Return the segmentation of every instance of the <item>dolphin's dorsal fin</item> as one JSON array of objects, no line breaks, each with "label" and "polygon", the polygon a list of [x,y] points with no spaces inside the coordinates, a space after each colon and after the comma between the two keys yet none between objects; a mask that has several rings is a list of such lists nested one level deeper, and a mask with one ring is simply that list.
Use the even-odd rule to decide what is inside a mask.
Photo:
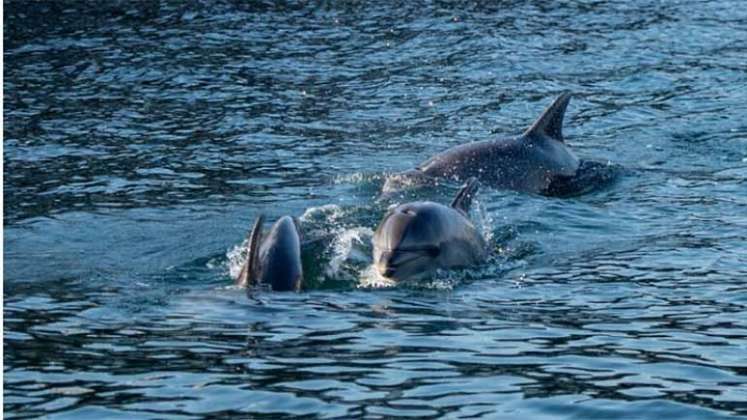
[{"label": "dolphin's dorsal fin", "polygon": [[237,285],[244,287],[248,287],[257,269],[259,247],[262,237],[262,226],[264,222],[265,216],[261,213],[250,231],[249,238],[247,257],[246,261],[241,270],[237,279]]},{"label": "dolphin's dorsal fin", "polygon": [[477,191],[479,187],[479,181],[474,177],[470,177],[458,192],[455,197],[451,204],[451,207],[466,213],[468,212],[472,202],[472,200]]},{"label": "dolphin's dorsal fin", "polygon": [[571,92],[564,92],[556,99],[526,131],[522,137],[530,137],[547,136],[563,143],[562,127],[564,115],[571,96]]}]

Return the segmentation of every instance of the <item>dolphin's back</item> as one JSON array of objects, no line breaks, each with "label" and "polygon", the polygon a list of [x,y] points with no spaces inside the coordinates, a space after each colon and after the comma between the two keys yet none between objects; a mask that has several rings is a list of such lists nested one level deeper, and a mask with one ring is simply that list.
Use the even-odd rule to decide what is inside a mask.
[{"label": "dolphin's back", "polygon": [[578,158],[562,143],[550,138],[521,136],[521,137],[470,143],[454,147],[434,156],[417,167],[426,176],[452,179],[460,183],[474,176],[482,182],[495,188],[508,189],[529,192],[544,192],[556,176],[572,176],[578,166]]},{"label": "dolphin's back", "polygon": [[574,177],[579,165],[579,160],[566,145],[562,133],[563,120],[571,95],[567,92],[558,96],[554,101],[521,136],[510,138],[477,142],[456,146],[436,155],[424,162],[415,169],[390,177],[384,187],[385,192],[394,191],[400,186],[427,182],[434,179],[445,178],[462,183],[472,177],[493,188],[506,189],[535,193],[548,193],[553,180],[563,177]]}]

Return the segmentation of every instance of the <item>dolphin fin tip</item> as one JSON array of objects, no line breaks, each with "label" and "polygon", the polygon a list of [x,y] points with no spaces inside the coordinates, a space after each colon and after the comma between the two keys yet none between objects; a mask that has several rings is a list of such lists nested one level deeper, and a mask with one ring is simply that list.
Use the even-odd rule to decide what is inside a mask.
[{"label": "dolphin fin tip", "polygon": [[451,204],[451,207],[466,213],[468,212],[471,205],[473,199],[476,193],[479,188],[479,181],[474,177],[470,177],[461,188],[455,197]]},{"label": "dolphin fin tip", "polygon": [[524,137],[543,136],[548,136],[563,143],[562,126],[565,112],[572,95],[571,91],[563,91],[540,116],[523,135]]}]

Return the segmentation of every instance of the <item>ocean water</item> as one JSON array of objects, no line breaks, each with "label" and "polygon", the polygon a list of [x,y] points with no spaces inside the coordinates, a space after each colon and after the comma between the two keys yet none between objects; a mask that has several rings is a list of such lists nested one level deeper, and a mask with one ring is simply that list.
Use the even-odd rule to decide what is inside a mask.
[{"label": "ocean water", "polygon": [[[4,410],[6,418],[390,418],[732,418],[747,415],[747,10],[740,0],[634,1],[555,1],[330,3],[198,1],[178,2],[4,2],[4,312]],[[462,143],[520,134],[560,92],[573,91],[563,133],[578,156],[626,168],[612,183],[580,196],[556,198],[481,188],[472,216],[493,248],[489,262],[473,269],[439,273],[432,281],[398,286],[380,282],[370,273],[371,233],[389,205],[413,198],[448,202],[456,184],[384,199],[378,195],[388,174],[412,167],[432,154]],[[272,220],[288,213],[302,220],[307,288],[303,293],[247,293],[232,286],[246,233],[260,212]]]}]

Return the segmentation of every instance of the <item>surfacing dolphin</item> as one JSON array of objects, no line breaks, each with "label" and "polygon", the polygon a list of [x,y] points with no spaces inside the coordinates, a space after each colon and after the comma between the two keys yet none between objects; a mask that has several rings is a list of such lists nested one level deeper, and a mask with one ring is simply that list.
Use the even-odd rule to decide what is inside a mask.
[{"label": "surfacing dolphin", "polygon": [[479,182],[472,177],[460,190],[450,206],[427,201],[402,204],[391,209],[382,220],[373,237],[373,256],[375,268],[381,276],[396,281],[413,280],[429,276],[437,269],[446,269],[470,266],[482,262],[487,256],[486,245],[483,238],[469,219],[467,215],[472,199],[478,188]]},{"label": "surfacing dolphin", "polygon": [[[581,188],[572,181],[579,168],[579,160],[565,143],[562,133],[562,125],[565,112],[571,96],[567,91],[559,96],[523,134],[518,137],[469,143],[453,147],[432,157],[414,169],[390,176],[384,186],[383,193],[390,193],[412,185],[432,184],[439,178],[463,182],[471,177],[477,178],[481,183],[495,188],[550,195],[563,194],[568,187]],[[560,187],[552,185],[560,182]]]},{"label": "surfacing dolphin", "polygon": [[298,291],[302,288],[303,276],[301,257],[301,244],[299,227],[294,219],[288,216],[284,216],[277,220],[264,238],[261,230],[264,222],[264,215],[260,215],[254,225],[249,236],[248,255],[247,259],[241,270],[237,280],[238,286],[247,287],[266,284],[276,291]]}]

